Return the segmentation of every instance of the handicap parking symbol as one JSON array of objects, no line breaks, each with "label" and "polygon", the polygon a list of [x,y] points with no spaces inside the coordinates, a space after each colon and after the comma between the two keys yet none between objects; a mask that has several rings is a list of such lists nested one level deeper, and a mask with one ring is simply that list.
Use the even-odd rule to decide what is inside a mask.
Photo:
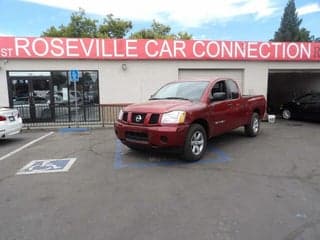
[{"label": "handicap parking symbol", "polygon": [[76,161],[76,158],[69,158],[67,159],[58,159],[40,160],[36,160],[32,161],[17,172],[17,175],[26,174],[46,173],[59,172],[65,172],[69,170],[74,162]]}]

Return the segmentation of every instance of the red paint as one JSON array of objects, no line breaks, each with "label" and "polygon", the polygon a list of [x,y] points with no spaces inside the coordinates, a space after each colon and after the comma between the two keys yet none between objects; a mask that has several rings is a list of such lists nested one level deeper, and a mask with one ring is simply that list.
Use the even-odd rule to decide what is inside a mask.
[{"label": "red paint", "polygon": [[151,40],[141,39],[137,40],[129,39],[99,39],[77,38],[47,38],[25,37],[0,37],[0,58],[11,59],[97,59],[124,60],[217,60],[260,61],[320,61],[320,43],[312,42],[305,43],[295,42],[259,42],[237,41],[184,40]]},{"label": "red paint", "polygon": [[[129,146],[140,146],[157,148],[178,147],[184,147],[186,136],[191,125],[195,123],[201,123],[206,130],[208,139],[214,136],[227,132],[231,130],[250,123],[253,112],[258,112],[261,120],[265,114],[266,102],[263,95],[255,96],[241,96],[241,93],[236,99],[229,99],[218,101],[214,101],[210,98],[213,87],[217,82],[224,79],[220,78],[211,81],[205,89],[199,101],[177,100],[151,100],[145,103],[130,105],[122,109],[126,113],[126,117],[116,121],[114,126],[117,137],[125,144]],[[173,111],[184,111],[186,114],[185,121],[180,124],[161,124],[161,118],[163,114]],[[133,120],[136,113],[141,115],[145,115],[144,121],[138,124]],[[153,114],[159,114],[159,120],[155,123],[150,124],[150,119]],[[142,136],[143,139],[127,138],[126,133],[129,132],[135,134],[139,137]],[[160,137],[168,139],[164,142]]]}]

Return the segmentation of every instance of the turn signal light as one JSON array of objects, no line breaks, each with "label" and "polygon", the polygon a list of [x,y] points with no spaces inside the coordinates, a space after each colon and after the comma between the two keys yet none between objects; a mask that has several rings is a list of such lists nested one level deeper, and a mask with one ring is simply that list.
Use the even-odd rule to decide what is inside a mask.
[{"label": "turn signal light", "polygon": [[6,121],[7,118],[4,116],[0,116],[0,121]]}]

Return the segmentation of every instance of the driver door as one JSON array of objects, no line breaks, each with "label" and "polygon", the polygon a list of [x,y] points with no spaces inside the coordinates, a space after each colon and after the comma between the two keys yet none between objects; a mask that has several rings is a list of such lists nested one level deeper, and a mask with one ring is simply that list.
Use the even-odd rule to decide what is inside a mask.
[{"label": "driver door", "polygon": [[[227,131],[229,122],[228,119],[228,115],[230,115],[230,107],[228,102],[228,98],[223,100],[217,101],[211,101],[208,106],[209,110],[210,137],[211,136],[215,136]],[[222,80],[215,83],[211,91],[212,96],[214,92],[225,92],[227,97],[227,92],[226,81]]]}]

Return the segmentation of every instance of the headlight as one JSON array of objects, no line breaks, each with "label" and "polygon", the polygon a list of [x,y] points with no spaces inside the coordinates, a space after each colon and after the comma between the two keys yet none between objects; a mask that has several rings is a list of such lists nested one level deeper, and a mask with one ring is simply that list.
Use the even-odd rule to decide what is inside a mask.
[{"label": "headlight", "polygon": [[175,124],[184,123],[186,115],[186,112],[182,111],[171,111],[173,112],[164,113],[162,116],[161,123],[164,124]]},{"label": "headlight", "polygon": [[122,120],[123,116],[123,111],[122,108],[119,112],[118,116],[118,120]]}]

